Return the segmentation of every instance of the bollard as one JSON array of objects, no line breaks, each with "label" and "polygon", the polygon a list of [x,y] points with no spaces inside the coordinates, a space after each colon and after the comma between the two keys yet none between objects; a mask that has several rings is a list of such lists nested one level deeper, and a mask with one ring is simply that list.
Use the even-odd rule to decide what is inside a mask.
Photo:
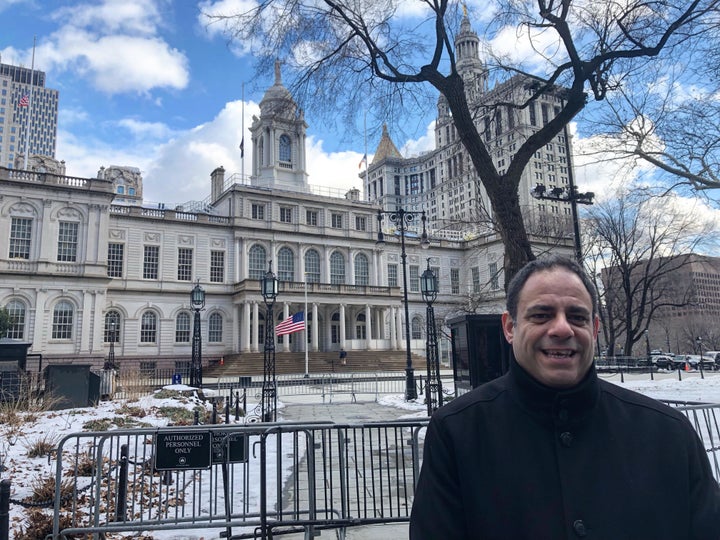
[{"label": "bollard", "polygon": [[0,480],[0,540],[9,540],[9,510],[10,500],[11,482],[7,479]]},{"label": "bollard", "polygon": [[122,444],[120,450],[117,498],[115,520],[117,522],[125,521],[127,514],[127,496],[128,474],[128,444]]},{"label": "bollard", "polygon": [[230,404],[229,400],[225,402],[225,424],[229,424],[230,422]]},{"label": "bollard", "polygon": [[217,422],[217,403],[213,400],[212,407],[212,415],[211,424],[216,426]]}]

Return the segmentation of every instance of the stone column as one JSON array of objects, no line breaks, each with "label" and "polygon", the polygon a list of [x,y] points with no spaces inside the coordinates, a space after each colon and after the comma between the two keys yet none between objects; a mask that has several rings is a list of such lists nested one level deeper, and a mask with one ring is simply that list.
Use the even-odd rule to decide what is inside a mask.
[{"label": "stone column", "polygon": [[251,307],[250,302],[246,301],[241,305],[242,314],[240,320],[241,329],[240,334],[241,335],[240,342],[240,352],[250,352],[251,318]]},{"label": "stone column", "polygon": [[312,350],[316,352],[319,350],[319,342],[318,338],[319,334],[319,326],[320,322],[318,316],[318,307],[317,303],[313,303],[312,308]]},{"label": "stone column", "polygon": [[366,304],[365,308],[366,328],[366,333],[367,337],[366,342],[366,346],[368,350],[375,349],[375,343],[372,338],[372,315],[370,305]]},{"label": "stone column", "polygon": [[345,305],[340,303],[340,322],[339,320],[340,328],[340,344],[341,348],[346,348],[346,332],[345,309]]},{"label": "stone column", "polygon": [[253,317],[251,331],[251,352],[258,352],[259,348],[258,347],[259,321],[259,307],[257,302],[252,302],[252,313]]}]

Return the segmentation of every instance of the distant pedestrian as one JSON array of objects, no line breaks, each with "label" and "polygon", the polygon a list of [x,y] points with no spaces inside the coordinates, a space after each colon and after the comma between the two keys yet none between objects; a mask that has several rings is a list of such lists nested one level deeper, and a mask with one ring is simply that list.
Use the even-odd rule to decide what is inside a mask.
[{"label": "distant pedestrian", "polygon": [[339,356],[341,365],[346,365],[346,361],[347,353],[342,347],[340,350]]}]

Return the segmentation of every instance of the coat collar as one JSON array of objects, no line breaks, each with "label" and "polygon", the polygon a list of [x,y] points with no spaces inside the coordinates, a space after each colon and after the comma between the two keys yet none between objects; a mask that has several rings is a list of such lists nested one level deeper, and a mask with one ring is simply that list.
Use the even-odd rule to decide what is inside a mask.
[{"label": "coat collar", "polygon": [[594,364],[590,368],[585,377],[574,387],[562,390],[549,387],[537,381],[513,358],[510,363],[509,376],[511,393],[518,401],[522,408],[542,422],[551,422],[560,428],[574,426],[582,422],[597,404],[600,393],[600,386]]}]

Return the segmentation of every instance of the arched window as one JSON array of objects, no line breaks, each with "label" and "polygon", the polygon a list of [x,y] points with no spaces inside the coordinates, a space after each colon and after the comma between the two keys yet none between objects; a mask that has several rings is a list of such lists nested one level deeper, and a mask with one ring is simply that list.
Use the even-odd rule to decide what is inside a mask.
[{"label": "arched window", "polygon": [[104,343],[120,343],[120,314],[117,310],[113,310],[106,313],[104,321]]},{"label": "arched window", "polygon": [[26,307],[24,303],[18,300],[11,300],[6,306],[7,311],[10,318],[10,324],[5,337],[12,339],[24,339],[24,331],[26,319]]},{"label": "arched window", "polygon": [[223,316],[219,313],[212,313],[208,319],[208,342],[217,343],[222,342],[223,334]]},{"label": "arched window", "polygon": [[345,259],[341,252],[336,251],[332,253],[330,260],[330,276],[332,284],[345,284]]},{"label": "arched window", "polygon": [[292,156],[291,147],[291,141],[289,135],[284,134],[279,137],[279,161],[285,163],[291,163],[291,154]]},{"label": "arched window", "polygon": [[321,274],[320,269],[320,257],[318,253],[315,249],[309,249],[305,254],[305,265],[306,281],[310,283],[320,283]]},{"label": "arched window", "polygon": [[72,339],[74,312],[73,306],[69,301],[63,300],[56,304],[53,313],[52,339],[58,339],[67,340]]},{"label": "arched window", "polygon": [[294,266],[294,253],[289,247],[283,247],[278,252],[278,263],[277,268],[279,281],[293,282],[295,277]]},{"label": "arched window", "polygon": [[423,326],[421,317],[417,316],[412,319],[411,328],[411,339],[422,339],[422,326]]},{"label": "arched window", "polygon": [[356,339],[367,339],[366,320],[365,313],[359,313],[356,317]]},{"label": "arched window", "polygon": [[142,343],[157,343],[157,318],[156,314],[150,311],[148,311],[142,314],[141,320],[140,341]]},{"label": "arched window", "polygon": [[176,326],[175,343],[190,343],[190,328],[191,326],[190,321],[191,319],[189,313],[183,312],[179,313],[176,319]]},{"label": "arched window", "polygon": [[267,270],[266,251],[264,247],[258,244],[254,244],[249,251],[249,279],[262,279],[262,278]]},{"label": "arched window", "polygon": [[369,265],[367,256],[363,254],[358,254],[355,258],[354,264],[355,280],[355,285],[369,285]]}]

